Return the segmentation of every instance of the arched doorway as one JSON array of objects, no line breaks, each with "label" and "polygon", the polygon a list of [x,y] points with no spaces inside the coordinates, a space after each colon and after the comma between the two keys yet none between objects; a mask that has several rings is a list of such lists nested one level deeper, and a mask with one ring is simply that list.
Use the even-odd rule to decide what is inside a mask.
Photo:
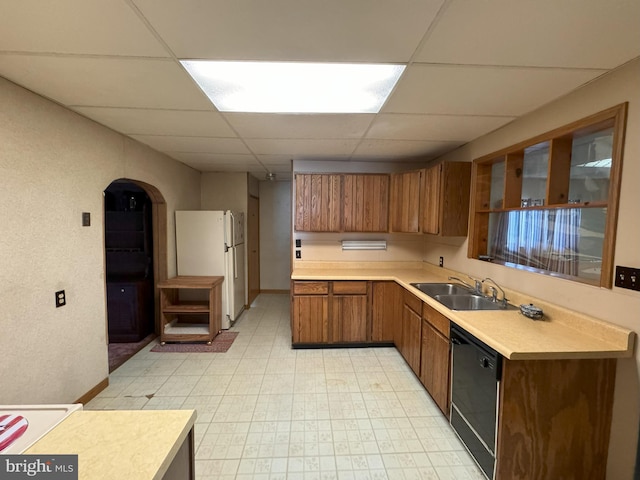
[{"label": "arched doorway", "polygon": [[163,197],[156,187],[132,179],[118,179],[110,184],[104,192],[105,224],[105,275],[107,299],[107,322],[109,337],[109,353],[110,371],[112,371],[152,340],[158,331],[158,303],[157,282],[167,278],[166,251],[166,205]]}]

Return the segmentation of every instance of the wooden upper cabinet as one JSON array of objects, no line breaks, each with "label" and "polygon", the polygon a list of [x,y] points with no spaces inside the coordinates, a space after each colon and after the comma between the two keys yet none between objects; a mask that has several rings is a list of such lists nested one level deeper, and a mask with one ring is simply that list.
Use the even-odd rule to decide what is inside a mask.
[{"label": "wooden upper cabinet", "polygon": [[422,176],[421,191],[421,217],[420,215],[421,230],[423,233],[436,234],[440,234],[440,220],[441,204],[440,200],[441,188],[441,177],[442,165],[423,170]]},{"label": "wooden upper cabinet", "polygon": [[445,162],[433,167],[423,170],[420,192],[420,231],[424,233],[445,236],[466,236],[468,229],[469,205],[470,198],[471,170],[472,164],[468,162]]},{"label": "wooden upper cabinet", "polygon": [[390,202],[391,232],[415,233],[419,233],[419,215],[421,171],[413,171],[411,172],[398,173],[391,175],[391,191]]},{"label": "wooden upper cabinet", "polygon": [[389,175],[383,174],[379,175],[369,174],[344,174],[343,179],[344,184],[343,207],[343,232],[388,232],[389,207]]},{"label": "wooden upper cabinet", "polygon": [[387,232],[389,215],[389,175],[385,174],[295,174],[295,231],[320,232]]},{"label": "wooden upper cabinet", "polygon": [[341,232],[341,215],[342,175],[330,174],[295,174],[295,230],[313,232]]}]

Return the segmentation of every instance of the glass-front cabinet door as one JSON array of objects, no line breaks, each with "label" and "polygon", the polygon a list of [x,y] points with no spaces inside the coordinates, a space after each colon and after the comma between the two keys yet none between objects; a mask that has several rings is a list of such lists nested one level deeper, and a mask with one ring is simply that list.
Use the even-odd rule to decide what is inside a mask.
[{"label": "glass-front cabinet door", "polygon": [[611,286],[612,264],[616,214],[612,214],[612,207],[617,210],[623,132],[626,104],[551,133],[548,138],[540,137],[529,144],[525,143],[474,161],[474,194],[472,210],[472,234],[469,245],[469,256],[518,268],[523,268],[604,286]]}]

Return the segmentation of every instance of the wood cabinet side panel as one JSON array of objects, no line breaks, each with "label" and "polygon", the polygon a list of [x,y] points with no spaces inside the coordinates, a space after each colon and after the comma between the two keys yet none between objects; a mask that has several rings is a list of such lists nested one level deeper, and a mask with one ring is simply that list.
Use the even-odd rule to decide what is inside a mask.
[{"label": "wood cabinet side panel", "polygon": [[496,478],[500,480],[538,479],[543,478],[592,479],[605,479],[615,379],[616,359],[590,359],[577,360],[504,361],[501,388],[498,436]]}]

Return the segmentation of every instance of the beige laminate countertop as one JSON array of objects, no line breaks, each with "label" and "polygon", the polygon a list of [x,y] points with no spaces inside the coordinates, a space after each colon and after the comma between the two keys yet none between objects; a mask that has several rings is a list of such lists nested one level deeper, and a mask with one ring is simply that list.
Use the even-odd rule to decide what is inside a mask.
[{"label": "beige laminate countertop", "polygon": [[54,429],[24,452],[28,454],[78,454],[79,480],[118,479],[127,479],[148,480],[162,478],[195,422],[196,414],[194,410],[90,411],[83,410],[72,413]]},{"label": "beige laminate countertop", "polygon": [[543,308],[545,313],[544,320],[535,321],[520,315],[519,310],[497,311],[453,311],[410,285],[412,283],[447,282],[450,275],[464,276],[456,272],[424,264],[420,267],[411,268],[400,263],[377,266],[371,264],[329,263],[314,262],[308,266],[294,268],[291,276],[292,280],[388,280],[395,281],[458,325],[471,333],[507,358],[513,360],[538,359],[603,358],[619,358],[632,356],[635,337],[634,332],[618,326],[505,288],[511,304],[517,305],[532,303]]}]

